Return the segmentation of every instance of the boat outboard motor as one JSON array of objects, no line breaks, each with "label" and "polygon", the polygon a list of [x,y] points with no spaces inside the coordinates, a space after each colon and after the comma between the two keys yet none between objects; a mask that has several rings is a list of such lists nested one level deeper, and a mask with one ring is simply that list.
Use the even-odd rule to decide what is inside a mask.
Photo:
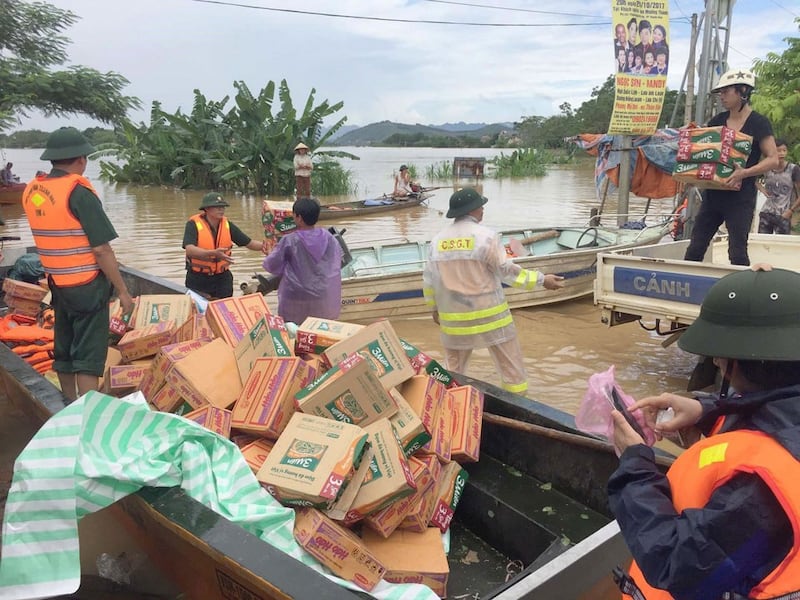
[{"label": "boat outboard motor", "polygon": [[346,232],[346,229],[338,229],[334,226],[330,226],[328,230],[338,242],[342,250],[342,262],[341,267],[343,268],[350,263],[353,259],[348,247],[342,235]]}]

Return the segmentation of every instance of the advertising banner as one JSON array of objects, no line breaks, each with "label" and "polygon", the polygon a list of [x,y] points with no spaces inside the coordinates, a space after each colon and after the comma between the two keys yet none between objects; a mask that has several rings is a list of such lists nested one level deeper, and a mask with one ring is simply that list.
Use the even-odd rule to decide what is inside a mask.
[{"label": "advertising banner", "polygon": [[662,109],[670,60],[669,51],[669,9],[667,0],[611,0],[612,10],[613,43],[616,90],[614,108],[608,133],[615,134],[648,135],[655,132]]}]

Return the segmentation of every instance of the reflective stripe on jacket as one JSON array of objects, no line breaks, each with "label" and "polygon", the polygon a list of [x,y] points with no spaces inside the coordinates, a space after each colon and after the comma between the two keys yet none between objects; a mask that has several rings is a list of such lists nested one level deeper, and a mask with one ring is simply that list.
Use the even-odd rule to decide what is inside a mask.
[{"label": "reflective stripe on jacket", "polygon": [[82,225],[69,209],[69,198],[76,186],[81,185],[97,195],[88,179],[76,174],[69,174],[64,176],[52,178],[38,177],[28,184],[23,195],[23,207],[27,216],[44,270],[53,280],[58,287],[69,287],[83,285],[94,279],[99,274],[100,269]]},{"label": "reflective stripe on jacket", "polygon": [[[800,487],[797,483],[800,479],[800,463],[782,446],[766,433],[749,430],[738,430],[708,437],[694,444],[677,459],[667,474],[671,487],[674,506],[679,513],[688,509],[701,508],[708,502],[715,490],[740,473],[756,474],[767,484],[783,508],[792,525],[794,543],[790,551],[780,564],[749,592],[748,598],[762,600],[778,598],[800,590],[800,561],[797,556],[800,551]],[[668,600],[673,597],[666,591],[649,587],[638,566],[634,561],[630,573],[646,600]]]},{"label": "reflective stripe on jacket", "polygon": [[[198,234],[197,246],[204,250],[224,249],[227,256],[231,256],[231,249],[233,244],[230,231],[230,224],[226,217],[222,217],[217,230],[216,240],[212,234],[212,230],[202,214],[198,214],[191,217],[196,226]],[[224,260],[216,259],[210,260],[186,257],[192,271],[209,275],[218,274],[228,270],[230,262]]]}]

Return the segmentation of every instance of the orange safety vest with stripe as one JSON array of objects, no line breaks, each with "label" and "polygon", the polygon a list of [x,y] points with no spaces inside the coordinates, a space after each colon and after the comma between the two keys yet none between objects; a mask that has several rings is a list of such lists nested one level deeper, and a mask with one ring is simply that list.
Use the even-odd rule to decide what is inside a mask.
[{"label": "orange safety vest with stripe", "polygon": [[93,280],[101,271],[86,234],[80,222],[71,211],[69,207],[69,196],[79,184],[97,195],[88,179],[76,174],[69,174],[64,176],[54,178],[38,177],[28,184],[23,194],[23,206],[29,222],[42,265],[45,271],[58,287],[70,287],[83,285]]},{"label": "orange safety vest with stripe", "polygon": [[[196,214],[189,219],[195,223],[198,235],[197,246],[205,250],[224,249],[227,256],[231,256],[231,249],[233,244],[230,231],[230,224],[226,217],[222,217],[217,230],[216,239],[212,234],[212,230],[202,214]],[[228,270],[230,263],[224,260],[216,259],[210,260],[187,257],[187,261],[192,271],[209,275],[218,274]]]},{"label": "orange safety vest with stripe", "polygon": [[[696,443],[680,455],[667,473],[673,496],[673,504],[679,513],[688,509],[704,507],[716,489],[741,472],[758,475],[769,487],[783,508],[792,526],[794,544],[782,562],[749,592],[748,598],[762,600],[779,598],[800,590],[800,561],[797,556],[800,551],[800,486],[796,485],[800,477],[800,462],[776,441],[763,432],[741,430],[711,436]],[[673,598],[668,592],[648,586],[635,560],[629,573],[645,600],[669,600]],[[623,594],[624,599],[638,596]]]}]

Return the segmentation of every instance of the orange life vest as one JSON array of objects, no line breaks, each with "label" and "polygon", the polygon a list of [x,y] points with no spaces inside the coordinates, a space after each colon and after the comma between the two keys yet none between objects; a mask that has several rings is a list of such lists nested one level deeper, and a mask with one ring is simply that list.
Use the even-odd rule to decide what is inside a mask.
[{"label": "orange life vest", "polygon": [[[217,230],[216,240],[212,235],[212,231],[202,214],[198,214],[191,217],[196,226],[198,234],[197,246],[203,249],[212,250],[220,248],[225,250],[227,256],[231,255],[232,242],[229,221],[223,216]],[[221,273],[229,269],[230,262],[217,259],[209,260],[194,258],[186,258],[192,271],[209,275]]]},{"label": "orange life vest", "polygon": [[[741,430],[711,436],[696,443],[679,456],[668,472],[667,477],[670,483],[675,508],[679,513],[688,509],[704,507],[716,489],[738,474],[747,473],[758,475],[769,487],[783,508],[792,526],[794,544],[782,562],[749,592],[748,598],[763,600],[780,597],[800,590],[800,563],[797,559],[800,547],[800,487],[797,483],[800,478],[800,463],[774,439],[761,432]],[[638,566],[634,561],[630,573],[646,600],[669,600],[673,597],[666,591],[654,588],[647,584]]]},{"label": "orange life vest", "polygon": [[82,185],[97,195],[90,183],[86,178],[76,174],[69,174],[62,177],[50,178],[38,177],[28,184],[23,194],[23,207],[27,216],[44,270],[59,287],[69,287],[82,285],[91,281],[100,273],[100,269],[82,225],[69,209],[69,197],[76,186]]}]

